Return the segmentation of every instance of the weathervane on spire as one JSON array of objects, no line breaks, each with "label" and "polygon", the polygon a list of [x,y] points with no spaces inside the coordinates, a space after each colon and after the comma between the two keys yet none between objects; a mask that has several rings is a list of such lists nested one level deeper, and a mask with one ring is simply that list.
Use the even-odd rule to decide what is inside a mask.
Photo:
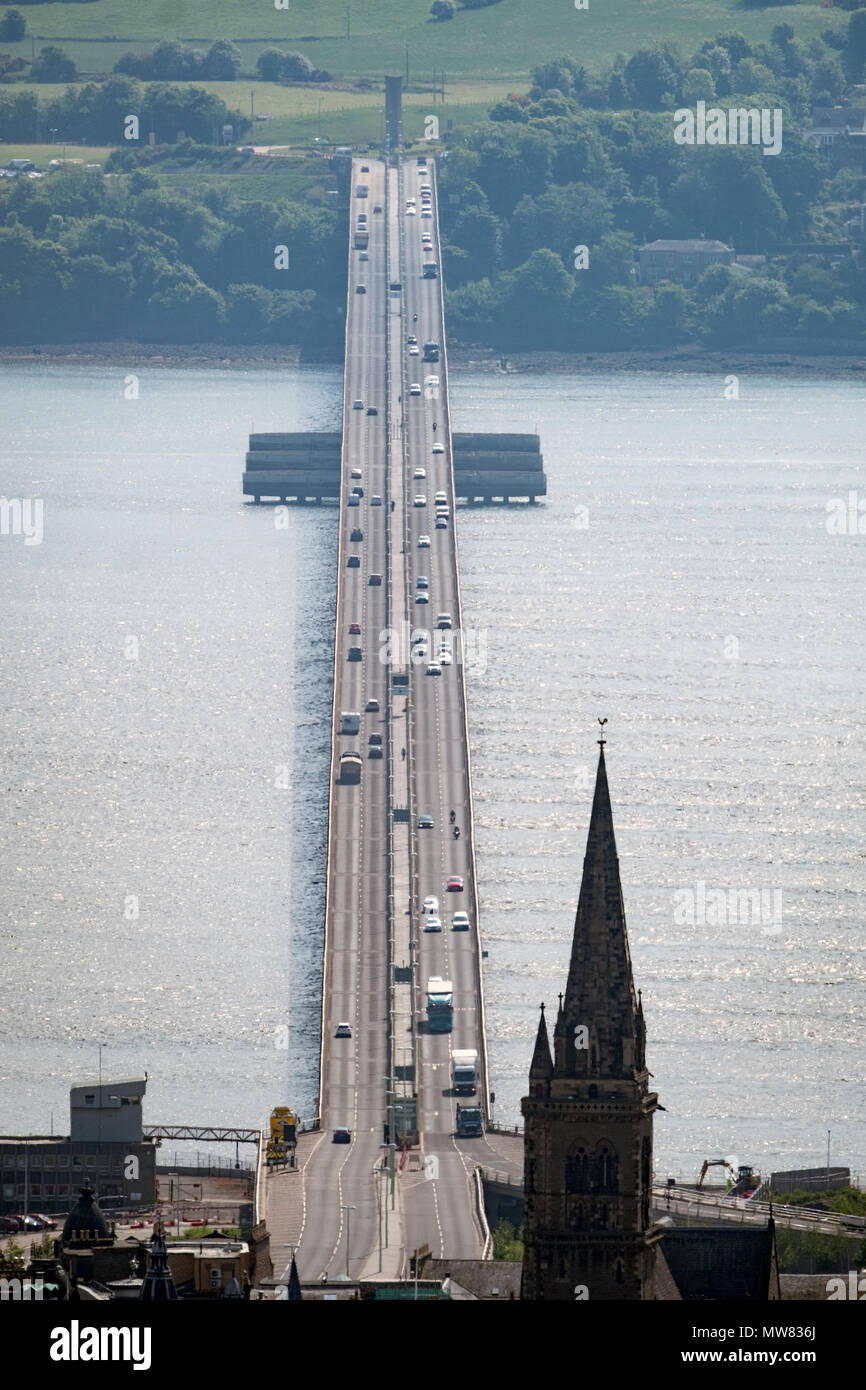
[{"label": "weathervane on spire", "polygon": [[606,742],[604,735],[604,726],[608,723],[608,718],[597,718],[601,729],[601,737],[598,741],[600,747],[604,747]]}]

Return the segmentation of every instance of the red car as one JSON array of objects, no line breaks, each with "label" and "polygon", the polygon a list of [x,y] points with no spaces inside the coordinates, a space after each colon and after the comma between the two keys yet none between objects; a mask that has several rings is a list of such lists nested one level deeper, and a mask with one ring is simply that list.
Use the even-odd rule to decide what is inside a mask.
[{"label": "red car", "polygon": [[57,1223],[55,1219],[42,1213],[30,1213],[43,1223],[44,1229],[53,1230],[57,1228]]},{"label": "red car", "polygon": [[361,631],[360,623],[354,622],[349,625],[349,631],[350,635],[360,635]]},{"label": "red car", "polygon": [[446,885],[446,891],[451,892],[462,892],[464,889],[464,879],[460,876],[452,876],[448,878]]}]

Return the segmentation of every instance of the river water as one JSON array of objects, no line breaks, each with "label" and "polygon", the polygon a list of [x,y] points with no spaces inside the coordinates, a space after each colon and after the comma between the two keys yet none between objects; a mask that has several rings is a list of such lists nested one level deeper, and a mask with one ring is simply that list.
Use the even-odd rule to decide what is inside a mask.
[{"label": "river water", "polygon": [[[730,1156],[764,1170],[825,1163],[829,1129],[832,1159],[866,1177],[864,1054],[866,839],[863,834],[866,545],[863,388],[848,382],[741,376],[738,399],[726,400],[723,377],[652,373],[506,376],[462,372],[452,385],[455,428],[540,430],[551,496],[535,508],[461,510],[458,520],[465,619],[474,632],[468,680],[490,1060],[498,1121],[517,1122],[541,999],[551,1008],[564,985],[597,755],[598,716],[607,717],[607,757],[636,984],[644,991],[649,1064],[665,1111],[656,1118],[655,1171],[691,1176],[705,1157]],[[328,369],[185,371],[49,365],[6,367],[0,380],[5,449],[0,494],[44,500],[42,544],[1,535],[4,770],[0,1133],[67,1131],[69,1085],[97,1077],[100,1042],[105,1079],[148,1073],[147,1122],[259,1125],[277,1102],[312,1114],[316,1095],[336,511],[294,510],[280,531],[270,510],[244,506],[239,487],[248,430],[339,428],[340,371]]]}]

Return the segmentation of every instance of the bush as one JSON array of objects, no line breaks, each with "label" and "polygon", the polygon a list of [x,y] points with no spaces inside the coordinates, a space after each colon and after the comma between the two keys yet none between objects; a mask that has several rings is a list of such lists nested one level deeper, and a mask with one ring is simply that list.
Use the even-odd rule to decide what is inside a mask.
[{"label": "bush", "polygon": [[0,23],[0,40],[14,42],[24,38],[26,34],[26,21],[17,9],[11,9],[6,11]]},{"label": "bush", "polygon": [[453,19],[456,12],[455,4],[450,0],[434,0],[430,12],[435,20],[441,22]]}]

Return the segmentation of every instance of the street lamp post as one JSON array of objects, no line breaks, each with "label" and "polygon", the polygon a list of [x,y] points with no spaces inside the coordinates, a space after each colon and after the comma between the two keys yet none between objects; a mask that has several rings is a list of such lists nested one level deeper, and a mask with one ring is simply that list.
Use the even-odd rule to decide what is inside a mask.
[{"label": "street lamp post", "polygon": [[351,1211],[357,1208],[351,1204],[341,1204],[341,1210],[346,1213],[346,1278],[349,1279],[350,1243],[350,1215]]}]

